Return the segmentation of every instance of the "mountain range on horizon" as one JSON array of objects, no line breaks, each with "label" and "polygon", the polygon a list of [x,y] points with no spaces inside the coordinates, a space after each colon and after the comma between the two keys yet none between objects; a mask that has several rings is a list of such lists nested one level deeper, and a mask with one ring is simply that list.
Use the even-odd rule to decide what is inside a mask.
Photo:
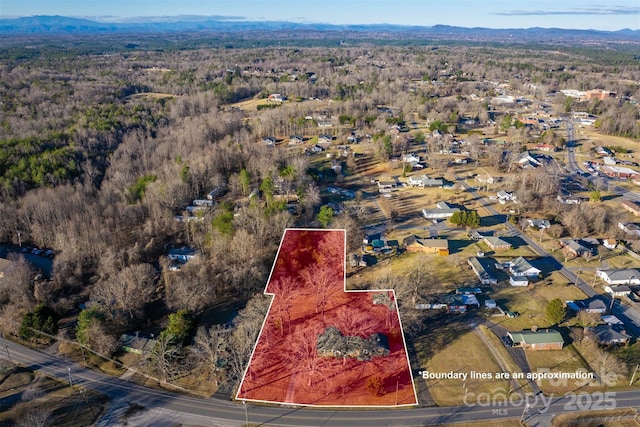
[{"label": "mountain range on horizon", "polygon": [[52,34],[59,35],[92,34],[198,32],[207,31],[230,32],[273,31],[293,31],[300,30],[330,32],[371,33],[422,37],[427,36],[442,38],[473,38],[502,40],[506,41],[520,39],[535,41],[558,39],[574,39],[623,40],[640,41],[640,30],[625,29],[614,31],[587,30],[536,27],[524,28],[497,29],[478,27],[461,27],[445,25],[423,26],[410,26],[391,24],[338,25],[319,23],[305,23],[282,21],[251,21],[241,20],[236,17],[197,17],[193,16],[177,17],[173,20],[169,17],[149,17],[143,22],[134,22],[130,19],[125,22],[108,22],[61,16],[33,16],[6,19],[0,19],[0,34],[11,36],[38,35]]}]

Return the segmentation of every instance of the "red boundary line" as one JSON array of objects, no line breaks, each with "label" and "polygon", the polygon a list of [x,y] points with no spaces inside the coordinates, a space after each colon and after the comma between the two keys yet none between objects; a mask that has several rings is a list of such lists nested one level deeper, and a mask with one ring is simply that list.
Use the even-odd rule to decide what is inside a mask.
[{"label": "red boundary line", "polygon": [[[322,408],[388,408],[413,407],[418,405],[418,400],[410,363],[403,327],[394,289],[358,290],[350,290],[346,289],[346,253],[347,249],[346,240],[346,229],[324,229],[302,228],[286,228],[282,236],[263,294],[272,298],[261,327],[255,342],[252,352],[237,390],[235,400],[246,402],[250,402],[274,404],[290,406],[300,406]],[[342,262],[344,263],[343,274],[343,292],[348,293],[369,293],[385,291],[392,292],[395,307],[398,318],[403,345],[409,371],[409,375],[414,394],[415,404],[383,405],[320,405],[253,399],[239,397],[242,385],[248,372],[250,366],[270,313],[276,294],[267,292],[268,285],[271,281],[272,276],[286,235],[288,231],[336,231],[343,232],[344,236],[344,240]]]}]

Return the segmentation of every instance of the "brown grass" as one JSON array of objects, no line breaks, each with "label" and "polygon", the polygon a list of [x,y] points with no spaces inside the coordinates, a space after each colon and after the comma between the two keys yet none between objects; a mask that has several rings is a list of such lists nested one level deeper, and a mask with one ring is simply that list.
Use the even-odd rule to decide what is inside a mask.
[{"label": "brown grass", "polygon": [[[67,384],[36,374],[23,368],[15,368],[0,384],[0,399],[3,403],[0,413],[0,425],[14,425],[18,420],[23,419],[28,411],[39,410],[48,412],[51,425],[64,426],[92,425],[103,412],[108,399],[104,395],[87,390],[83,390],[87,400],[86,401],[78,388],[71,389]],[[39,390],[38,396],[28,402],[22,401],[22,393],[30,389],[35,389]]]},{"label": "brown grass", "polygon": [[[580,371],[591,372],[591,370],[577,350],[571,344],[560,350],[538,351],[527,351],[526,355],[532,372],[538,372],[538,370],[549,370],[552,372],[559,372],[570,373]],[[593,390],[592,381],[582,380],[559,380],[550,381],[546,379],[538,382],[541,389],[546,393],[566,393],[581,390],[588,384],[589,390]]]},{"label": "brown grass", "polygon": [[620,409],[602,411],[592,411],[579,413],[563,414],[555,416],[552,421],[552,427],[559,427],[577,426],[584,427],[630,427],[640,425],[637,420],[632,419],[620,420],[604,420],[605,417],[611,418],[618,417],[627,417],[632,416],[637,417],[637,410],[630,408]]},{"label": "brown grass", "polygon": [[[498,372],[502,372],[497,362],[477,335],[471,331],[461,335],[454,341],[438,352],[425,363],[421,360],[423,369],[436,373],[445,373],[451,371],[465,373],[469,373],[473,371],[480,373],[490,373],[494,375]],[[464,384],[469,392],[478,393],[494,391],[498,389],[510,390],[508,380],[486,379],[472,379],[468,376],[465,382],[458,380],[427,380],[430,392],[437,403],[442,406],[462,405],[465,393]]]}]

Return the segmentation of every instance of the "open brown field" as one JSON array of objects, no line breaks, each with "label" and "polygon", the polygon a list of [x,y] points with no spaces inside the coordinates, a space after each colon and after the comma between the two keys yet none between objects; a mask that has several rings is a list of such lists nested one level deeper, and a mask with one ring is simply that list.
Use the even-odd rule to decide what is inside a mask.
[{"label": "open brown field", "polygon": [[[502,372],[499,365],[481,340],[472,330],[461,335],[442,349],[438,351],[428,361],[422,361],[422,369],[434,373],[446,373],[451,371],[461,373],[490,373],[495,377],[495,373]],[[465,392],[474,393],[493,392],[497,390],[509,391],[509,384],[507,380],[472,378],[468,376],[465,382],[461,379],[435,379],[427,380],[430,392],[437,403],[442,406],[462,405]],[[419,349],[417,354],[421,354]]]},{"label": "open brown field", "polygon": [[[525,352],[530,367],[532,372],[541,372],[545,371],[570,373],[577,372],[591,372],[590,366],[586,363],[578,351],[570,344],[561,350],[533,351],[529,351]],[[559,379],[555,380],[541,380],[537,383],[545,393],[563,393],[574,392],[594,389],[597,385],[597,381],[584,380]]]}]

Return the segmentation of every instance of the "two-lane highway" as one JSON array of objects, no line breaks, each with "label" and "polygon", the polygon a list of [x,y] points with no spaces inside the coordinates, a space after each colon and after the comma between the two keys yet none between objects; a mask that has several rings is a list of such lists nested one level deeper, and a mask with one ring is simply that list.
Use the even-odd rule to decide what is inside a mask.
[{"label": "two-lane highway", "polygon": [[[171,412],[174,419],[184,419],[186,423],[195,416],[215,425],[234,426],[243,425],[247,416],[253,424],[276,426],[325,426],[329,427],[358,426],[366,427],[385,426],[413,426],[500,419],[505,418],[519,418],[524,412],[527,419],[540,414],[556,414],[576,411],[576,395],[552,396],[532,395],[522,396],[506,393],[501,389],[492,394],[476,395],[470,392],[466,398],[466,405],[453,407],[398,409],[375,409],[351,408],[347,410],[248,406],[247,412],[242,404],[212,399],[196,398],[165,391],[150,389],[122,379],[107,376],[81,367],[76,364],[40,351],[30,349],[4,339],[0,339],[0,347],[4,349],[3,358],[7,357],[4,353],[8,353],[13,361],[67,382],[70,374],[74,384],[103,393],[114,400],[130,402],[152,410],[156,409]],[[640,408],[640,391],[624,391],[615,393],[604,400],[602,393],[584,394],[580,402],[580,409],[610,409],[614,406]],[[530,408],[524,408],[528,402]]]}]

